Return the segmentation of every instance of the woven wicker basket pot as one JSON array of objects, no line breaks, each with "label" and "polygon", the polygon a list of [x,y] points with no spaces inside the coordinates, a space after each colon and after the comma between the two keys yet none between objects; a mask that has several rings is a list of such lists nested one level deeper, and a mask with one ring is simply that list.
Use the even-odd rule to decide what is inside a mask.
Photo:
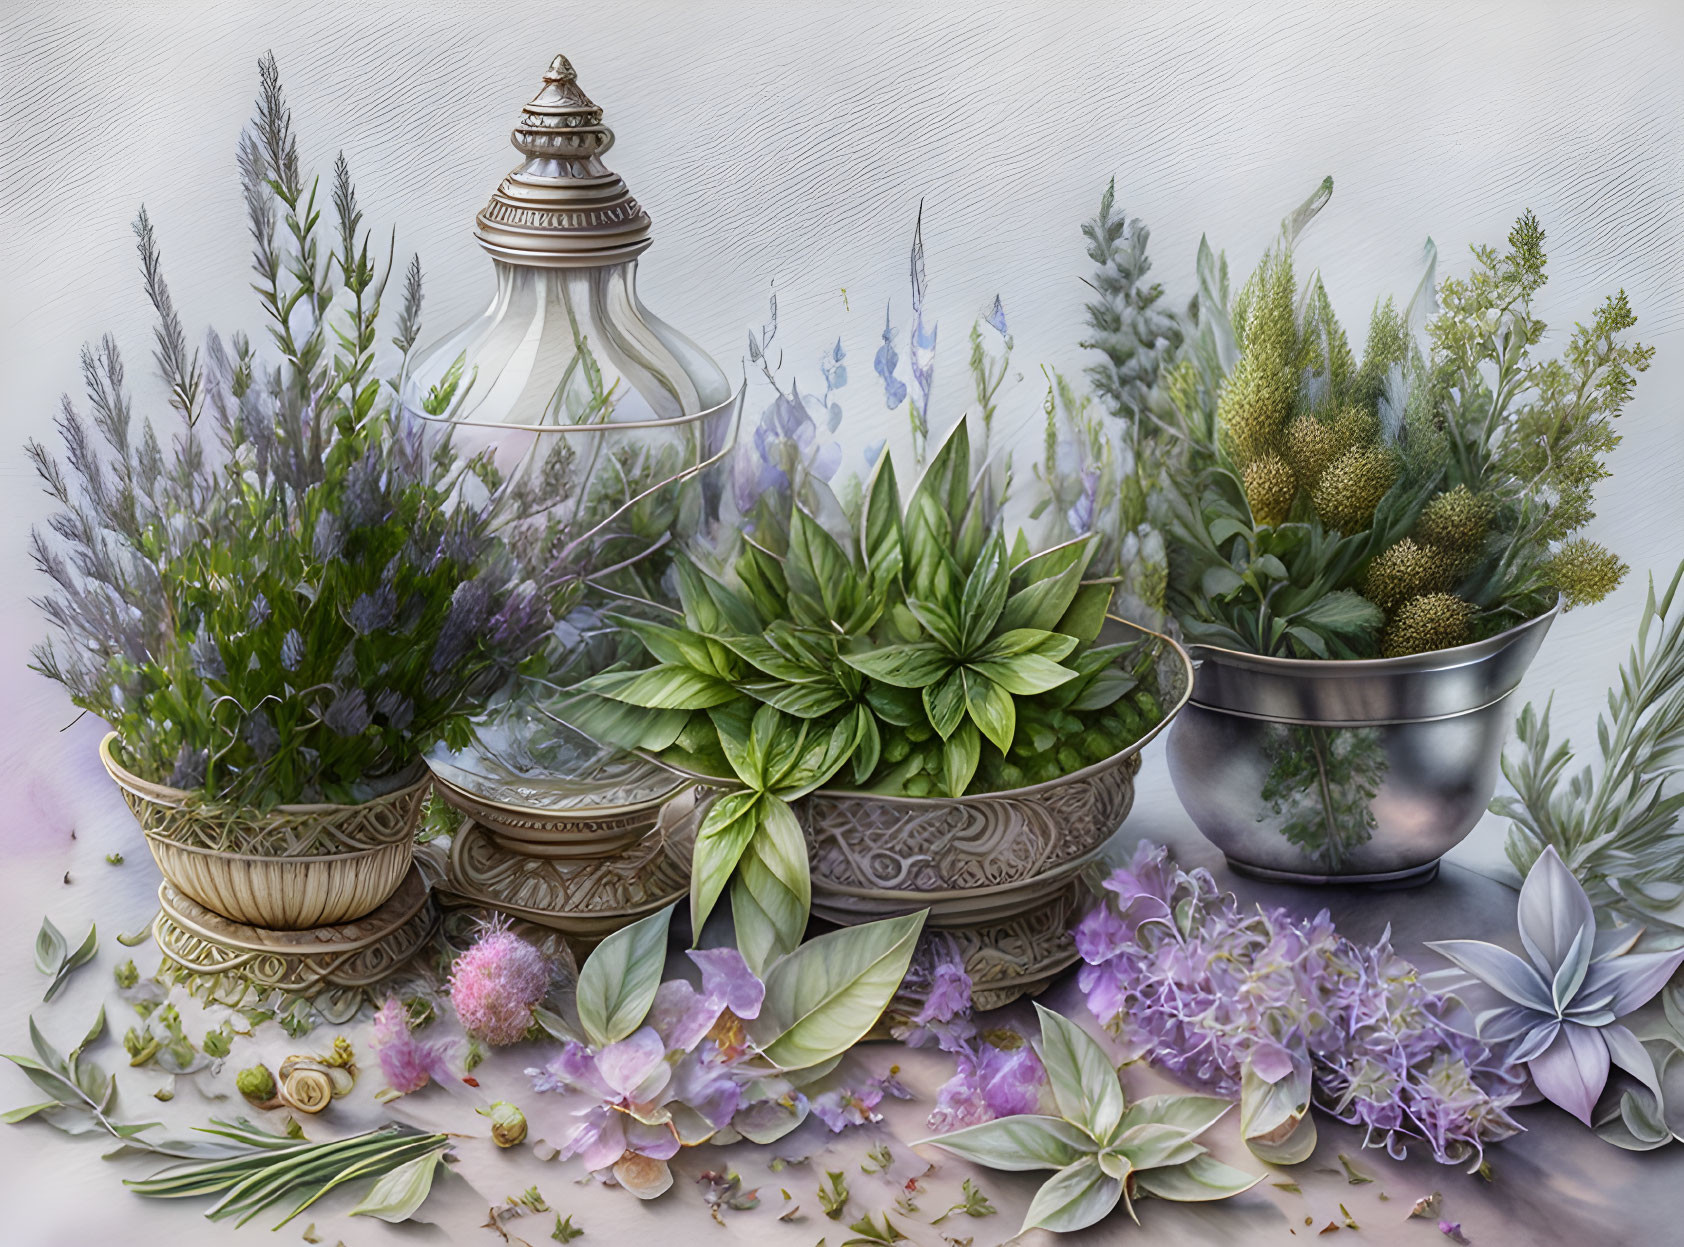
[{"label": "woven wicker basket pot", "polygon": [[944,932],[964,957],[978,1008],[992,1008],[1037,991],[1077,958],[1069,930],[1091,902],[1081,872],[1098,858],[1131,810],[1142,748],[1170,723],[1190,695],[1193,672],[1187,653],[1172,639],[1114,619],[1104,641],[1139,639],[1154,645],[1163,717],[1146,735],[1104,760],[1041,784],[956,798],[914,798],[822,789],[797,803],[811,862],[813,913],[820,919],[846,925],[928,908],[927,930]]},{"label": "woven wicker basket pot", "polygon": [[115,732],[101,742],[100,757],[142,829],[160,872],[181,894],[231,921],[274,930],[305,930],[364,918],[387,901],[403,881],[413,858],[413,835],[431,779],[424,770],[392,791],[364,803],[280,805],[263,812],[209,802],[194,793],[143,780],[123,767],[113,755]]}]

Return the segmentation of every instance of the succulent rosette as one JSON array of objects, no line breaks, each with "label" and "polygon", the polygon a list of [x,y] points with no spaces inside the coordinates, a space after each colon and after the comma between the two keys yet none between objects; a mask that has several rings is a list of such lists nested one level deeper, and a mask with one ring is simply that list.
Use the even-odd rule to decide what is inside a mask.
[{"label": "succulent rosette", "polygon": [[1620,1021],[1655,997],[1684,960],[1684,949],[1634,951],[1642,932],[1634,926],[1600,930],[1586,892],[1551,846],[1540,853],[1522,885],[1517,910],[1518,934],[1525,956],[1485,942],[1467,939],[1428,944],[1457,967],[1438,976],[1439,985],[1469,1008],[1480,1040],[1501,1047],[1510,1062],[1525,1067],[1539,1093],[1590,1126],[1613,1067],[1626,1071],[1658,1100],[1662,1090],[1653,1058],[1638,1037]]}]

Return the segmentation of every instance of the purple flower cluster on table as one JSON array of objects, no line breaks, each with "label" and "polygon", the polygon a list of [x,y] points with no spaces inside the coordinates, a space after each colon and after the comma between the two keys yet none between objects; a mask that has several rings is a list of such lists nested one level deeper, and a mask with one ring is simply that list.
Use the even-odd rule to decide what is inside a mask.
[{"label": "purple flower cluster on table", "polygon": [[433,1081],[443,1084],[452,1078],[450,1045],[443,1042],[430,1042],[417,1039],[412,1032],[408,1013],[396,995],[389,997],[373,1017],[372,1045],[389,1088],[399,1094],[409,1094],[420,1090]]},{"label": "purple flower cluster on table", "polygon": [[1143,842],[1127,867],[1117,870],[1104,884],[1109,896],[1077,925],[1074,938],[1085,965],[1078,979],[1093,1015],[1127,1042],[1135,1053],[1224,1094],[1237,1094],[1245,1063],[1271,1082],[1307,1061],[1318,1106],[1342,1121],[1365,1127],[1367,1142],[1401,1158],[1410,1142],[1425,1141],[1442,1164],[1482,1155],[1484,1146],[1520,1130],[1507,1111],[1521,1096],[1525,1081],[1476,1040],[1456,1029],[1456,1006],[1423,985],[1414,966],[1393,951],[1387,939],[1362,947],[1338,934],[1325,911],[1305,921],[1276,908],[1245,911],[1203,870],[1183,871],[1161,846]]},{"label": "purple flower cluster on table", "polygon": [[903,997],[921,1002],[915,1012],[890,1027],[895,1038],[911,1047],[935,1047],[955,1057],[957,1072],[939,1090],[927,1124],[933,1132],[943,1133],[1006,1116],[1039,1113],[1046,1079],[1042,1064],[1024,1037],[1015,1030],[1000,1028],[979,1032],[972,1015],[972,983],[961,962],[951,949],[931,950],[920,963],[915,963],[903,985]]},{"label": "purple flower cluster on table", "polygon": [[551,987],[552,970],[539,950],[504,927],[492,927],[483,932],[472,947],[455,959],[450,980],[450,998],[464,1028],[471,1036],[493,1045],[506,1045],[520,1041],[534,1025],[534,1011]]},{"label": "purple flower cluster on table", "polygon": [[583,1094],[585,1105],[570,1110],[552,1100],[530,1114],[563,1158],[578,1157],[597,1179],[622,1185],[642,1198],[652,1198],[669,1188],[673,1179],[666,1164],[685,1146],[745,1139],[770,1143],[812,1114],[834,1132],[881,1119],[876,1109],[885,1096],[907,1096],[892,1074],[855,1088],[837,1087],[809,1099],[790,1079],[769,1070],[749,1041],[743,1024],[758,1018],[766,989],[735,948],[689,950],[688,955],[700,970],[700,987],[680,978],[661,983],[643,1025],[626,1039],[597,1048],[571,1040],[543,1066],[527,1070],[537,1092]]}]

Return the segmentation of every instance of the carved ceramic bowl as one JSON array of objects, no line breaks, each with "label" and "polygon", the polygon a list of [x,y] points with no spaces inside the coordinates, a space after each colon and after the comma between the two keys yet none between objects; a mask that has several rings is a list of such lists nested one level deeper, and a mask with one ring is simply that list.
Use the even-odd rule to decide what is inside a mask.
[{"label": "carved ceramic bowl", "polygon": [[101,741],[100,758],[141,826],[160,872],[180,894],[231,921],[271,930],[301,930],[349,922],[374,912],[392,896],[411,868],[413,835],[430,781],[425,773],[399,781],[396,789],[362,804],[284,804],[265,811],[205,801],[200,795],[142,779],[123,767],[114,756],[115,732]]}]

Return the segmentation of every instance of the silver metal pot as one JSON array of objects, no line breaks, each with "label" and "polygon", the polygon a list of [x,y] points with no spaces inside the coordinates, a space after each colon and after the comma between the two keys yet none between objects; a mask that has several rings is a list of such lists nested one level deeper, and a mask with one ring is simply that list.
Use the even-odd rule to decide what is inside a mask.
[{"label": "silver metal pot", "polygon": [[1436,875],[1440,856],[1470,833],[1493,798],[1510,712],[1507,705],[1561,606],[1502,633],[1468,645],[1398,658],[1346,661],[1265,657],[1198,644],[1187,647],[1196,667],[1192,697],[1168,733],[1167,754],[1175,791],[1194,823],[1240,873],[1294,882],[1418,884]]}]

